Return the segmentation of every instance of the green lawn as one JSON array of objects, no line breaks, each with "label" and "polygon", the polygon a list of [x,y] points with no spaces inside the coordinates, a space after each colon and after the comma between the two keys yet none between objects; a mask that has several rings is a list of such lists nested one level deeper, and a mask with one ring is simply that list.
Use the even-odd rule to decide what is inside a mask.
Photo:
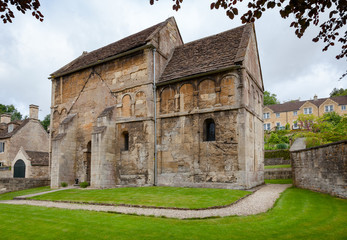
[{"label": "green lawn", "polygon": [[293,183],[292,179],[266,179],[264,180],[266,184],[293,184]]},{"label": "green lawn", "polygon": [[291,168],[291,165],[267,165],[269,166],[264,166],[264,169],[268,169],[281,168]]},{"label": "green lawn", "polygon": [[295,188],[290,188],[283,193],[274,208],[263,214],[244,217],[237,217],[215,218],[200,220],[183,220],[105,213],[77,210],[68,210],[29,206],[19,206],[0,204],[0,239],[77,239],[188,239],[306,239],[347,239],[346,223],[347,219],[347,200],[339,199],[323,194]]},{"label": "green lawn", "polygon": [[97,189],[92,190],[84,189],[70,189],[34,197],[31,199],[44,200],[65,201],[102,203],[115,204],[127,204],[136,205],[157,206],[168,207],[189,208],[193,209],[200,208],[205,208],[215,206],[227,205],[249,194],[249,191],[222,189],[192,188],[162,187],[141,187],[137,188],[129,188]]},{"label": "green lawn", "polygon": [[13,192],[11,192],[0,194],[0,200],[11,200],[15,197],[25,195],[37,193],[42,192],[49,191],[51,190],[49,186],[44,186],[46,187],[41,187],[29,189]]}]

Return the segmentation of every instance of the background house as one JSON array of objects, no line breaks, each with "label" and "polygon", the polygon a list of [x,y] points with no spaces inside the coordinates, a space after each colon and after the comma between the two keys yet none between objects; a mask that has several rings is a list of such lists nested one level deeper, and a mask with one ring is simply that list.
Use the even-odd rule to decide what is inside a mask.
[{"label": "background house", "polygon": [[[21,121],[11,121],[11,115],[5,114],[1,115],[0,130],[0,161],[2,169],[0,172],[0,178],[7,178],[15,176],[18,177],[27,177],[29,176],[24,174],[17,175],[15,166],[21,166],[21,169],[26,168],[22,161],[14,161],[16,156],[21,148],[24,151],[31,151],[46,152],[48,155],[49,145],[49,136],[42,126],[38,118],[39,107],[35,105],[29,105],[29,118]],[[49,170],[47,167],[46,174],[46,178],[49,174]],[[34,157],[30,159],[35,161]]]},{"label": "background house", "polygon": [[326,98],[322,98],[318,99],[316,95],[313,100],[296,101],[292,101],[281,104],[279,104],[264,106],[263,112],[264,126],[264,130],[273,130],[277,127],[284,127],[288,123],[292,129],[298,128],[297,124],[293,123],[297,120],[299,114],[312,114],[319,117],[326,113],[333,111],[340,115],[347,114],[346,105],[347,107],[347,96],[341,96]]}]

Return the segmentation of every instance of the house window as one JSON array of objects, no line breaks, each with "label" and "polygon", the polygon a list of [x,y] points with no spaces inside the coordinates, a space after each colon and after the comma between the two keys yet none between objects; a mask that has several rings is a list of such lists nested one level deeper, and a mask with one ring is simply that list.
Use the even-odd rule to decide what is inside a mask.
[{"label": "house window", "polygon": [[296,121],[294,122],[293,123],[293,129],[298,129],[298,125]]},{"label": "house window", "polygon": [[264,118],[265,119],[269,119],[270,117],[270,113],[265,113],[263,114]]},{"label": "house window", "polygon": [[0,142],[0,153],[3,153],[5,150],[5,143],[4,142]]},{"label": "house window", "polygon": [[215,123],[213,119],[206,119],[204,122],[204,141],[215,141]]},{"label": "house window", "polygon": [[297,111],[293,111],[293,116],[297,116]]},{"label": "house window", "polygon": [[270,123],[266,123],[265,125],[264,123],[264,130],[270,130]]},{"label": "house window", "polygon": [[330,112],[335,111],[333,109],[333,105],[326,105],[325,108],[325,112]]},{"label": "house window", "polygon": [[276,118],[279,118],[280,117],[280,113],[276,113]]},{"label": "house window", "polygon": [[341,110],[344,110],[342,111],[346,110],[346,105],[342,105],[341,108]]},{"label": "house window", "polygon": [[2,161],[1,163],[0,161],[0,167],[4,166],[3,165]]},{"label": "house window", "polygon": [[304,108],[304,114],[312,114],[312,108],[310,107],[308,108]]},{"label": "house window", "polygon": [[127,132],[125,132],[121,135],[123,135],[123,151],[128,151],[129,149],[129,133]]},{"label": "house window", "polygon": [[277,128],[279,128],[281,124],[279,123],[281,122],[277,122],[276,125]]}]

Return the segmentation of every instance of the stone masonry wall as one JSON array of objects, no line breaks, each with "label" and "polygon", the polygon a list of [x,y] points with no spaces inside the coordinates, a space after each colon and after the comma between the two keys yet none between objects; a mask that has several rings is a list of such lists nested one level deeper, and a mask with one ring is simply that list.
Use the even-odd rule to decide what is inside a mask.
[{"label": "stone masonry wall", "polygon": [[347,198],[347,140],[336,142],[337,143],[328,144],[313,148],[295,151],[291,151],[291,158],[293,173],[293,182],[295,186],[316,191],[322,192],[341,197]]},{"label": "stone masonry wall", "polygon": [[49,186],[50,184],[50,179],[48,178],[32,179],[34,178],[1,178],[0,181],[0,190],[7,191],[5,192],[12,191],[17,191],[32,188],[44,186]]}]

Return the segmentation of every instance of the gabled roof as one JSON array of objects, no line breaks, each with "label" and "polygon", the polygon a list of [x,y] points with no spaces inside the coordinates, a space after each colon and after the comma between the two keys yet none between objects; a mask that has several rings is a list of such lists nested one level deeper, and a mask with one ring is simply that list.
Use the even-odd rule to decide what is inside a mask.
[{"label": "gabled roof", "polygon": [[26,152],[30,159],[32,167],[33,166],[48,166],[49,164],[49,153],[47,152],[31,151],[27,151],[26,149],[25,153]]},{"label": "gabled roof", "polygon": [[311,103],[318,107],[322,104],[328,99],[330,99],[334,101],[340,105],[347,105],[347,96],[337,96],[339,97],[322,98],[315,100],[295,101],[288,102],[281,104],[277,104],[264,106],[270,108],[272,111],[277,112],[286,112],[298,110],[307,102]]},{"label": "gabled roof", "polygon": [[[4,139],[12,137],[15,134],[22,128],[30,121],[30,119],[26,119],[22,121],[15,121],[8,123],[6,128],[1,128],[0,131],[0,139]],[[18,126],[14,128],[12,132],[8,133],[8,125],[11,125],[9,124],[13,124]],[[4,130],[1,130],[2,129]]]},{"label": "gabled roof", "polygon": [[83,53],[82,55],[66,65],[50,75],[53,77],[55,77],[64,75],[81,69],[86,68],[91,65],[95,65],[99,62],[106,59],[111,57],[128,51],[145,45],[152,39],[153,35],[163,27],[167,22],[170,18],[165,21],[148,28],[137,33],[129,36],[118,41],[88,53]]},{"label": "gabled roof", "polygon": [[203,73],[224,69],[231,66],[240,64],[241,61],[243,61],[251,34],[253,30],[253,24],[248,24],[208,37],[191,42],[177,47],[174,52],[158,82],[164,82]]}]

